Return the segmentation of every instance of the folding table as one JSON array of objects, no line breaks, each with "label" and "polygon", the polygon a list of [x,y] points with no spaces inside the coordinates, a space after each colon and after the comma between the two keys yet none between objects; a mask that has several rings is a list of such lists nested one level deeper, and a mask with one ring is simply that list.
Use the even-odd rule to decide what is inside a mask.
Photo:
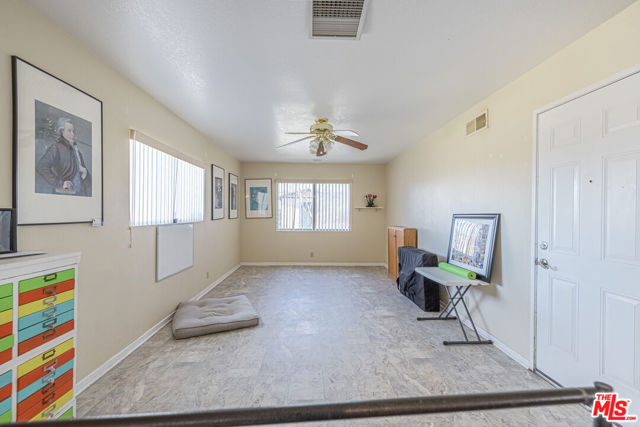
[{"label": "folding table", "polygon": [[[472,286],[488,286],[490,283],[478,280],[469,280],[453,274],[438,267],[416,267],[415,272],[444,286],[450,300],[437,317],[418,317],[417,321],[430,320],[458,320],[465,339],[464,341],[443,341],[443,345],[468,344],[492,344],[492,340],[482,340],[478,332],[474,322],[465,302],[463,297]],[[461,302],[475,333],[477,339],[469,339],[460,318],[456,307]],[[451,316],[452,312],[455,312],[455,316]],[[454,293],[451,289],[455,289]]]}]

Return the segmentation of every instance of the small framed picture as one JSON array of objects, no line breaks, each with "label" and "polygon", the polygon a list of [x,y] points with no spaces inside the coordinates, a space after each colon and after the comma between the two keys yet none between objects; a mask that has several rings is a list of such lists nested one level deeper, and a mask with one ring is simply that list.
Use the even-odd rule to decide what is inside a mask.
[{"label": "small framed picture", "polygon": [[272,181],[269,177],[268,179],[245,179],[245,215],[247,219],[256,218],[272,218]]},{"label": "small framed picture", "polygon": [[14,146],[14,199],[18,225],[91,222],[103,218],[102,129],[102,102],[94,97],[13,55],[12,60],[13,82]]},{"label": "small framed picture", "polygon": [[447,263],[475,272],[479,280],[490,282],[496,236],[500,214],[453,214],[451,230],[447,259]]},{"label": "small framed picture", "polygon": [[229,199],[229,219],[238,219],[238,178],[235,174],[229,173],[229,187],[228,191]]},{"label": "small framed picture", "polygon": [[211,165],[212,175],[212,220],[224,219],[224,176],[225,172],[224,169],[219,167],[215,165]]}]

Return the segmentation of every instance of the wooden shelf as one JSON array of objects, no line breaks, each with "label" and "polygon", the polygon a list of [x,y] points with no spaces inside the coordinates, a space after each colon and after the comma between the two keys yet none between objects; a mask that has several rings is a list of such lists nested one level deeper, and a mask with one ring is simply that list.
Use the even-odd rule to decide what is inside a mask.
[{"label": "wooden shelf", "polygon": [[380,207],[376,206],[374,207],[354,207],[358,210],[366,210],[370,209],[375,210],[384,209],[384,207]]}]

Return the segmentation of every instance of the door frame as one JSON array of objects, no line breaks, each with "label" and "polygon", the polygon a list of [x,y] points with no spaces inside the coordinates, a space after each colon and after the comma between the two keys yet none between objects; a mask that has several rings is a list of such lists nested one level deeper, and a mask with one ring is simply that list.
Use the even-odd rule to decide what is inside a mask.
[{"label": "door frame", "polygon": [[537,326],[536,322],[537,316],[537,270],[535,262],[537,255],[537,229],[538,219],[537,215],[538,201],[538,148],[539,144],[538,137],[538,117],[543,113],[603,88],[640,72],[640,63],[596,83],[584,88],[535,110],[533,114],[532,133],[533,137],[532,142],[532,197],[531,226],[530,289],[530,342],[529,369],[537,373]]}]

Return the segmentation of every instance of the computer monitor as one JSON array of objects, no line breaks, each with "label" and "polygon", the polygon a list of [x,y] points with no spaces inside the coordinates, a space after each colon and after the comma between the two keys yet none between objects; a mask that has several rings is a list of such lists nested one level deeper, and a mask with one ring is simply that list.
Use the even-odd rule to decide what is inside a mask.
[{"label": "computer monitor", "polygon": [[16,241],[17,239],[15,209],[7,208],[0,208],[0,254],[6,253],[17,252],[17,247]]}]

